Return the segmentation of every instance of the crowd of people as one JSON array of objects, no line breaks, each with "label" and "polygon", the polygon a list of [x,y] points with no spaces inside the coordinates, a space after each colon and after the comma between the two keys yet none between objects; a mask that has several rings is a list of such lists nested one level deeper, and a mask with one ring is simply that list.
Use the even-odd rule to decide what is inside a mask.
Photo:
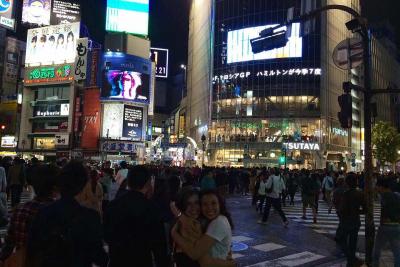
[{"label": "crowd of people", "polygon": [[[233,222],[224,200],[230,195],[251,195],[254,208],[260,216],[258,223],[266,226],[272,206],[282,219],[284,228],[290,224],[281,206],[296,205],[295,194],[301,194],[303,213],[302,219],[307,220],[307,208],[311,209],[314,223],[318,222],[318,202],[321,196],[327,203],[329,213],[335,211],[340,220],[335,239],[347,258],[348,266],[360,266],[362,262],[355,255],[358,235],[361,225],[360,215],[365,212],[366,206],[363,193],[364,181],[363,174],[301,170],[284,170],[276,168],[183,168],[159,166],[130,166],[123,161],[113,167],[109,160],[100,165],[65,160],[50,164],[43,163],[34,158],[28,162],[18,158],[0,160],[0,225],[8,225],[7,234],[0,253],[0,266],[36,267],[65,266],[132,266],[204,266],[210,267],[236,266],[231,250]],[[385,175],[374,175],[377,192],[381,201],[381,222],[376,239],[374,253],[374,266],[379,266],[379,260],[382,249],[389,243],[394,255],[396,266],[400,266],[400,189],[399,176],[390,173]],[[20,203],[23,190],[31,191],[32,199],[24,203]],[[11,202],[12,211],[8,215],[7,204],[8,198]]]}]

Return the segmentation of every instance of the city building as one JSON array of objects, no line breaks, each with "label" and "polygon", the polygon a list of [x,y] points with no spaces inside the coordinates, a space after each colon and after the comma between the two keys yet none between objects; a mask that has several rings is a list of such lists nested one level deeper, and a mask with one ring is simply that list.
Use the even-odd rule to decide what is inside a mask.
[{"label": "city building", "polygon": [[[294,14],[314,9],[328,3],[328,1],[317,1],[265,0],[243,1],[224,0],[208,1],[194,0],[191,7],[190,22],[188,69],[188,98],[187,107],[188,133],[201,145],[201,134],[207,133],[206,163],[210,165],[225,166],[285,166],[289,168],[317,168],[361,170],[363,157],[363,133],[362,94],[352,90],[353,108],[353,129],[342,129],[338,119],[339,106],[338,98],[343,92],[343,82],[350,81],[358,85],[363,85],[362,65],[350,70],[338,68],[333,61],[333,54],[338,44],[345,39],[358,36],[346,28],[345,23],[353,19],[350,15],[342,11],[335,10],[324,13],[313,21],[292,24],[287,44],[282,48],[253,54],[249,39],[257,38],[262,30],[286,21],[289,7],[295,7]],[[396,72],[399,68],[394,56],[389,53],[376,39],[372,38],[373,85],[383,89],[397,81]],[[329,1],[329,4],[342,4],[360,10],[359,1],[349,0],[345,1]],[[378,111],[381,120],[390,120],[390,111]],[[379,106],[389,99],[389,96],[378,96],[376,100]],[[384,71],[393,67],[395,71]]]}]

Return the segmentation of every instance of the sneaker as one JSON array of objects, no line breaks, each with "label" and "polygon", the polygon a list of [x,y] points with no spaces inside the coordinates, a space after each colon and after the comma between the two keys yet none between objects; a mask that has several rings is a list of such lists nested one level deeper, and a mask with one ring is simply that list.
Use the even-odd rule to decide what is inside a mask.
[{"label": "sneaker", "polygon": [[258,220],[257,223],[260,224],[265,225],[268,223],[266,221]]}]

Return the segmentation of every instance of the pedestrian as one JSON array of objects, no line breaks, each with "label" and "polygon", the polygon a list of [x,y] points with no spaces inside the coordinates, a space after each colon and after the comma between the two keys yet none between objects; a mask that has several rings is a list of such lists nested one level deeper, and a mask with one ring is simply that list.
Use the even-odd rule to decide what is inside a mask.
[{"label": "pedestrian", "polygon": [[389,247],[393,254],[394,258],[394,267],[400,267],[400,193],[396,192],[393,192],[393,187],[396,186],[396,180],[391,180],[393,181],[385,179],[378,181],[376,186],[377,190],[380,194],[381,204],[381,212],[380,225],[377,234],[374,246],[373,259],[373,267],[380,267],[380,261],[381,251],[389,245]]},{"label": "pedestrian", "polygon": [[102,172],[102,176],[100,180],[100,183],[102,187],[103,193],[103,197],[102,210],[104,211],[107,207],[108,204],[111,199],[110,196],[113,179],[113,172],[111,168],[104,168]]},{"label": "pedestrian", "polygon": [[100,215],[94,210],[82,206],[77,202],[75,198],[83,189],[86,185],[89,177],[87,168],[80,161],[69,161],[62,169],[58,178],[58,187],[62,198],[41,209],[33,221],[30,231],[27,243],[27,258],[29,258],[28,267],[69,267],[73,266],[90,267],[95,264],[99,267],[107,267],[108,258],[103,246],[103,240]]},{"label": "pedestrian", "polygon": [[285,227],[287,227],[289,223],[282,209],[280,195],[282,191],[286,189],[285,184],[281,176],[278,168],[275,168],[274,172],[268,179],[266,186],[266,205],[263,214],[262,219],[257,222],[260,224],[267,224],[268,217],[270,212],[271,206],[273,206],[275,211],[277,211],[282,219]]},{"label": "pedestrian", "polygon": [[255,206],[257,201],[257,196],[256,185],[259,181],[256,168],[251,171],[250,179],[249,190],[252,197],[252,206]]},{"label": "pedestrian", "polygon": [[307,216],[306,215],[308,206],[312,209],[313,217],[313,223],[317,224],[317,212],[315,202],[315,197],[317,190],[319,193],[319,188],[315,178],[311,175],[308,174],[310,173],[306,170],[302,170],[301,187],[302,198],[303,210],[303,214],[302,218],[303,220],[307,220]]},{"label": "pedestrian", "polygon": [[7,181],[5,168],[2,165],[2,163],[0,159],[0,227],[6,226],[8,223],[8,217],[7,198]]},{"label": "pedestrian", "polygon": [[327,173],[322,183],[322,189],[324,193],[325,199],[326,203],[327,202],[328,207],[328,211],[329,215],[331,213],[333,204],[332,203],[332,193],[334,189],[334,183],[333,178],[331,173]]},{"label": "pedestrian", "polygon": [[287,189],[290,199],[290,205],[293,205],[294,207],[294,198],[296,193],[298,189],[298,174],[296,173],[290,173],[287,182]]},{"label": "pedestrian", "polygon": [[[226,208],[225,203],[221,196],[214,190],[207,190],[200,193],[201,212],[206,221],[206,230],[197,241],[193,242],[184,238],[182,232],[178,231],[178,225],[174,226],[171,232],[173,239],[186,255],[190,257],[192,260],[199,261],[201,266],[213,267],[228,266],[236,266],[231,257],[232,253],[231,249],[232,241],[232,233],[233,225],[231,217]],[[182,226],[183,229],[188,229],[189,227]]]},{"label": "pedestrian", "polygon": [[339,223],[337,233],[337,241],[339,245],[344,253],[347,259],[347,266],[350,267],[357,266],[361,266],[362,261],[355,256],[357,247],[358,233],[361,225],[360,214],[365,213],[365,201],[363,192],[357,189],[357,179],[355,173],[349,173],[345,179],[348,189],[344,192],[341,204],[338,208],[339,218]]},{"label": "pedestrian", "polygon": [[1,250],[0,257],[0,266],[12,256],[14,259],[15,267],[25,267],[26,265],[25,258],[26,260],[26,249],[28,234],[31,224],[31,223],[39,210],[53,202],[54,194],[56,190],[56,177],[59,170],[52,166],[42,165],[36,167],[34,172],[30,174],[30,183],[32,186],[35,193],[35,197],[34,199],[16,207],[12,215],[11,221],[5,238],[5,242]]},{"label": "pedestrian", "polygon": [[321,179],[320,175],[316,172],[314,172],[311,174],[311,178],[314,180],[315,186],[314,199],[316,212],[318,215],[319,204],[319,200],[321,192],[322,182],[321,184]]},{"label": "pedestrian", "polygon": [[118,171],[115,179],[118,185],[121,185],[124,180],[126,179],[128,172],[128,166],[126,161],[121,161],[119,165],[120,165],[120,169]]},{"label": "pedestrian", "polygon": [[161,267],[168,266],[167,250],[164,226],[162,221],[160,212],[153,201],[149,200],[149,194],[153,193],[154,183],[154,177],[152,177],[150,171],[143,166],[134,166],[128,173],[127,179],[129,190],[118,198],[110,202],[109,206],[104,215],[104,222],[105,240],[109,246],[109,252],[110,260],[109,267],[121,267],[130,266],[153,267],[153,256],[157,267]]},{"label": "pedestrian", "polygon": [[261,216],[263,212],[264,203],[266,198],[266,190],[268,174],[267,172],[262,172],[259,176],[259,180],[260,180],[258,188],[257,197],[257,198],[259,201],[258,206],[257,204],[256,210]]},{"label": "pedestrian", "polygon": [[205,190],[216,189],[216,184],[214,179],[212,170],[211,169],[207,169],[205,170],[203,175],[204,175],[201,181],[201,190]]},{"label": "pedestrian", "polygon": [[11,207],[14,208],[20,203],[21,195],[23,191],[23,188],[26,187],[26,177],[24,165],[24,160],[21,159],[17,157],[15,157],[13,163],[13,165],[9,168],[7,184],[9,185],[11,196]]},{"label": "pedestrian", "polygon": [[90,208],[96,211],[102,216],[103,189],[99,181],[100,179],[99,174],[97,170],[94,169],[89,172],[89,178],[87,183],[83,190],[77,195],[76,199],[81,205],[85,207]]}]

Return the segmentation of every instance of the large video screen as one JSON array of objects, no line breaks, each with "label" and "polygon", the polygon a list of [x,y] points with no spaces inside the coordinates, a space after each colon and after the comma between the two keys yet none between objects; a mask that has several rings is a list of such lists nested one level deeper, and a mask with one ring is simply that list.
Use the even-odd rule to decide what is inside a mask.
[{"label": "large video screen", "polygon": [[106,30],[113,32],[124,32],[141,35],[148,35],[149,9],[149,0],[107,0],[106,25]]},{"label": "large video screen", "polygon": [[22,23],[36,24],[40,26],[45,26],[50,25],[51,5],[51,0],[23,0]]},{"label": "large video screen", "polygon": [[137,102],[149,102],[149,89],[150,75],[132,71],[110,70],[105,72],[105,76],[103,81],[102,96],[104,98],[114,99],[131,100]]},{"label": "large video screen", "polygon": [[14,11],[14,1],[12,0],[0,0],[0,26],[2,26],[6,28],[14,30],[15,25],[14,14],[13,9]]},{"label": "large video screen", "polygon": [[[250,40],[254,38],[259,37],[259,33],[264,29],[273,27],[278,25],[269,25],[253,27],[230,31],[228,32],[227,43],[227,63],[233,63],[260,60],[287,58],[293,58],[302,57],[302,39],[300,36],[300,23],[294,23],[292,26],[292,31],[287,44],[285,47],[262,52],[257,54],[254,54],[251,47]],[[282,27],[274,31],[277,32],[287,28],[286,27]]]},{"label": "large video screen", "polygon": [[32,29],[28,30],[26,56],[25,64],[29,64],[29,66],[50,65],[65,63],[72,63],[75,61],[76,49],[76,41],[79,37],[80,29],[80,22],[77,23],[65,24]]}]

